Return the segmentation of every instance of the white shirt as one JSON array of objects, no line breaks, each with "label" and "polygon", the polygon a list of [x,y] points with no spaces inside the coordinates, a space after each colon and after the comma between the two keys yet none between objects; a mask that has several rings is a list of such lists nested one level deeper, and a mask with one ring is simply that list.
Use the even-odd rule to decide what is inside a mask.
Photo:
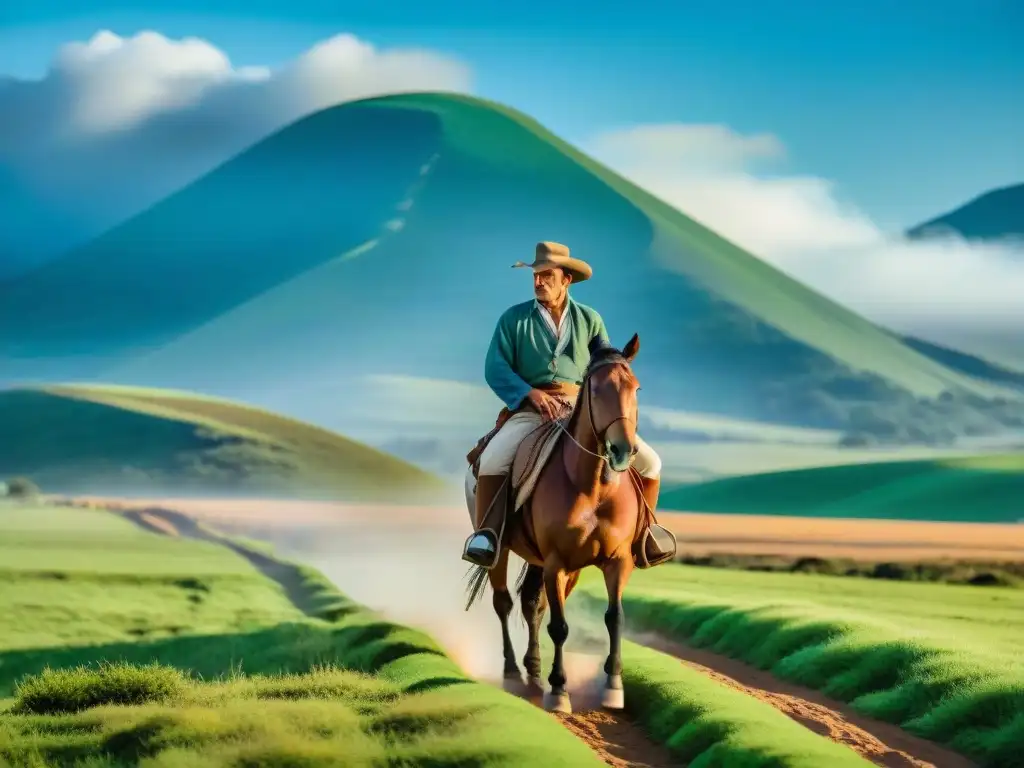
[{"label": "white shirt", "polygon": [[556,346],[554,352],[555,357],[562,354],[569,341],[571,330],[571,319],[567,302],[557,325],[548,309],[542,305],[539,301],[535,300],[535,304],[541,316],[556,342]]}]

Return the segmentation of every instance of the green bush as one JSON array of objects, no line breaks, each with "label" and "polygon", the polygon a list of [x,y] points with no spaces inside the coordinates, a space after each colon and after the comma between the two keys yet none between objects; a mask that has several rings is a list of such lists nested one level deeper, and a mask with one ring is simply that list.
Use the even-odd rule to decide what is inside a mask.
[{"label": "green bush", "polygon": [[40,490],[38,486],[29,479],[24,477],[14,477],[5,482],[0,482],[0,497],[7,496],[11,498],[32,498],[40,495]]}]

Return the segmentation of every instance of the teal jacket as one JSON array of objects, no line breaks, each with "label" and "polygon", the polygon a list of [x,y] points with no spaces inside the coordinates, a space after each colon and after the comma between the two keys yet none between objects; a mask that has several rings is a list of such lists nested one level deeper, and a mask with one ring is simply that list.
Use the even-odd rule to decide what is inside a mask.
[{"label": "teal jacket", "polygon": [[[533,387],[554,382],[582,383],[582,377],[590,358],[589,344],[597,336],[610,343],[603,319],[594,309],[574,301],[569,297],[566,308],[567,322],[571,323],[564,347],[556,356],[558,341],[541,315],[538,302],[531,300],[512,306],[503,313],[497,322],[486,357],[484,374],[488,385],[510,410],[515,410]],[[553,371],[551,365],[553,358],[555,362]]]}]

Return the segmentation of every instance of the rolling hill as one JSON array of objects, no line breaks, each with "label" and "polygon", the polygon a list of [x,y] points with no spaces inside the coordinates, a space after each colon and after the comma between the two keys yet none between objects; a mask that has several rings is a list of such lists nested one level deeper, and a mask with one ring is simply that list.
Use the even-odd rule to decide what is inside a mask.
[{"label": "rolling hill", "polygon": [[223,493],[295,498],[430,503],[444,498],[449,489],[438,479],[396,458],[317,427],[237,403],[173,391],[85,385],[58,385],[0,391],[0,476],[27,475],[49,493]]},{"label": "rolling hill", "polygon": [[989,191],[973,199],[962,206],[909,229],[906,235],[912,239],[922,239],[952,233],[969,240],[998,240],[1006,238],[1024,238],[1024,184],[1018,184]]},{"label": "rolling hill", "polygon": [[595,279],[575,289],[576,298],[599,309],[617,343],[638,331],[643,349],[637,363],[647,403],[775,423],[846,430],[881,440],[939,442],[1002,430],[1022,413],[1019,393],[999,383],[962,374],[906,345],[895,336],[800,284],[597,163],[520,113],[480,99],[444,94],[416,94],[367,99],[330,108],[295,122],[94,241],[0,287],[0,355],[11,379],[103,379],[145,386],[167,386],[262,402],[301,404],[330,381],[338,397],[360,398],[355,379],[376,374],[478,382],[493,323],[507,305],[530,297],[528,276],[508,269],[542,238],[563,241],[595,267]]},{"label": "rolling hill", "polygon": [[1024,521],[1024,453],[841,465],[739,476],[679,487],[666,491],[659,502],[661,508],[697,512],[849,518],[895,519],[1005,523]]}]

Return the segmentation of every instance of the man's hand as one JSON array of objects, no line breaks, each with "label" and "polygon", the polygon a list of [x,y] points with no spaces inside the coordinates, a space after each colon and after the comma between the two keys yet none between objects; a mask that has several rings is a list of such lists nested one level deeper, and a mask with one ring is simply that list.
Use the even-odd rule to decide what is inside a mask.
[{"label": "man's hand", "polygon": [[527,396],[527,398],[536,411],[540,414],[545,421],[549,421],[554,419],[558,416],[560,409],[559,403],[552,396],[541,390],[535,389],[531,389]]}]

